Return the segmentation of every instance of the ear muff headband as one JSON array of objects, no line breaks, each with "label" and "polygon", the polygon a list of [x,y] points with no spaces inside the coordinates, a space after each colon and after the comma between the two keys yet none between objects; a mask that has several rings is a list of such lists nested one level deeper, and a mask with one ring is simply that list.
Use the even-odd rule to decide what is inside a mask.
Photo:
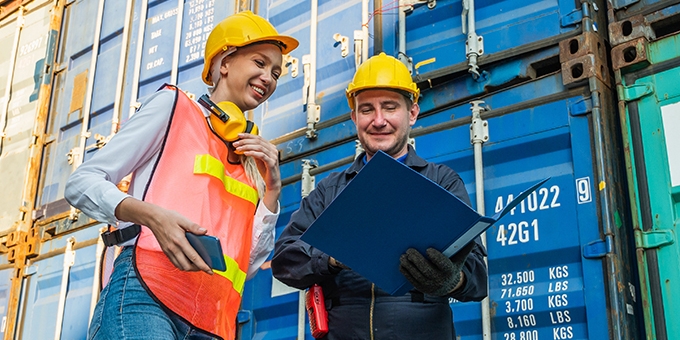
[{"label": "ear muff headband", "polygon": [[213,102],[210,100],[208,96],[204,94],[199,98],[198,102],[207,109],[213,114],[217,116],[222,122],[226,123],[229,119],[229,117],[226,112],[225,112],[218,106]]},{"label": "ear muff headband", "polygon": [[246,119],[242,111],[232,102],[224,101],[217,104],[211,101],[209,97],[204,94],[199,98],[198,102],[212,113],[209,117],[212,129],[218,136],[226,142],[233,142],[238,140],[238,133],[247,133],[258,134],[258,128],[254,123]]}]

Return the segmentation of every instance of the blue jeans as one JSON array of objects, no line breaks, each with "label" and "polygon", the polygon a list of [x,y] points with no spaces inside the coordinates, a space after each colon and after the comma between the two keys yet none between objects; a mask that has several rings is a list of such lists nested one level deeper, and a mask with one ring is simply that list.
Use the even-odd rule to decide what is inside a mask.
[{"label": "blue jeans", "polygon": [[133,247],[125,247],[114,263],[114,270],[109,282],[100,294],[88,332],[88,340],[107,339],[160,339],[196,340],[213,338],[206,335],[174,315],[166,313],[162,307],[148,294],[138,279],[132,261]]}]

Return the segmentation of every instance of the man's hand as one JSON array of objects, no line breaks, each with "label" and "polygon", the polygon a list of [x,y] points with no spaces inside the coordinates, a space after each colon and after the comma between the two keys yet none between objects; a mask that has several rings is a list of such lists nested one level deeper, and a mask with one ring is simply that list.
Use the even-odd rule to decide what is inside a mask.
[{"label": "man's hand", "polygon": [[329,257],[329,265],[333,267],[350,270],[351,268],[336,260],[332,257]]},{"label": "man's hand", "polygon": [[409,248],[400,258],[400,271],[416,289],[426,294],[436,296],[444,296],[448,295],[458,288],[462,278],[462,269],[468,255],[474,246],[474,241],[468,244],[450,259],[434,248],[428,248],[426,252],[429,260],[422,255],[414,248]]}]

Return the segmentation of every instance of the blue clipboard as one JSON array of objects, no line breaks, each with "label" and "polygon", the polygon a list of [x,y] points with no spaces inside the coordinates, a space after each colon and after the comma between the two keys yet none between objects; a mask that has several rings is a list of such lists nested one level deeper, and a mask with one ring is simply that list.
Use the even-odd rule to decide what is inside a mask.
[{"label": "blue clipboard", "polygon": [[392,295],[403,295],[413,287],[399,271],[399,257],[409,248],[415,248],[423,254],[428,247],[433,247],[450,257],[487,229],[549,179],[542,180],[520,194],[501,211],[491,217],[482,216],[458,198],[434,182],[382,152],[378,152],[371,159],[302,235],[303,241],[333,257]]}]

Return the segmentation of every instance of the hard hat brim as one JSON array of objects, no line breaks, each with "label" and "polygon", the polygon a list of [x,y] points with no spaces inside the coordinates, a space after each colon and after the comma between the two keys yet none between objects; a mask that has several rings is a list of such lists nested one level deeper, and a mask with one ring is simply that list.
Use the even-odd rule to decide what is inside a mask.
[{"label": "hard hat brim", "polygon": [[282,54],[288,54],[299,46],[299,42],[295,38],[288,36],[280,35],[275,36],[269,36],[251,40],[244,44],[240,46],[235,47],[242,47],[250,45],[254,43],[262,42],[266,42],[270,41],[281,48]]},{"label": "hard hat brim", "polygon": [[[291,36],[279,35],[272,36],[268,36],[257,39],[250,40],[246,43],[242,44],[235,44],[231,46],[238,47],[242,47],[250,45],[255,43],[262,42],[266,42],[270,41],[280,48],[284,55],[289,53],[295,49],[299,46],[299,41]],[[206,64],[202,73],[202,79],[205,84],[209,86],[214,85],[210,83],[210,79],[208,78],[210,70],[210,65]],[[219,50],[209,56],[207,56],[206,60],[210,60],[211,63],[213,59],[219,52]]]}]

